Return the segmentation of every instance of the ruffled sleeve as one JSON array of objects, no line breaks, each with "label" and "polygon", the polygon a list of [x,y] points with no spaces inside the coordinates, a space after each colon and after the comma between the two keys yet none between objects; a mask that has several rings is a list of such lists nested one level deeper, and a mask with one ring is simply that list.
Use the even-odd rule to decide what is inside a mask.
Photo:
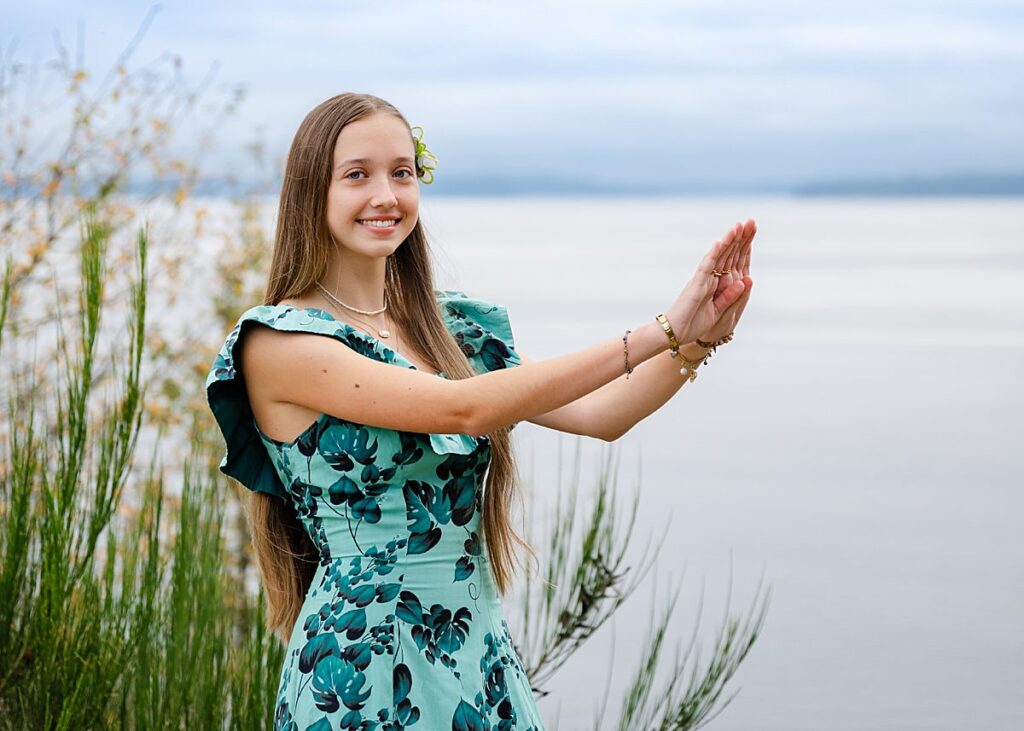
[{"label": "ruffled sleeve", "polygon": [[[443,319],[475,370],[480,374],[520,365],[522,360],[516,350],[507,308],[498,304],[470,297],[460,290],[438,290],[437,295]],[[513,423],[510,430],[518,424]]]},{"label": "ruffled sleeve", "polygon": [[238,362],[240,338],[248,328],[261,324],[281,330],[313,332],[330,336],[341,337],[342,333],[337,324],[309,312],[288,308],[263,305],[248,309],[240,318],[225,340],[213,363],[206,380],[206,390],[208,403],[226,442],[226,452],[219,466],[221,472],[237,480],[250,490],[272,494],[286,500],[289,496],[269,452],[258,431]]},{"label": "ruffled sleeve", "polygon": [[522,361],[515,349],[514,339],[507,310],[504,306],[467,296],[464,292],[457,290],[440,290],[437,295],[443,318],[467,357],[479,374],[519,365]]}]

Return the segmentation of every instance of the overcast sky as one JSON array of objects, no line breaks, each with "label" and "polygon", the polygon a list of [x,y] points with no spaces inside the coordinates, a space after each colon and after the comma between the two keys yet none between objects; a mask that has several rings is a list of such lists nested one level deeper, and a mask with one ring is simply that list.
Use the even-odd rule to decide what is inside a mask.
[{"label": "overcast sky", "polygon": [[[186,75],[197,82],[217,62],[220,83],[243,83],[249,91],[239,114],[224,127],[212,166],[229,166],[259,126],[272,151],[283,155],[300,120],[315,104],[341,91],[364,91],[387,98],[425,130],[425,139],[447,172],[469,176],[536,174],[608,182],[732,186],[798,183],[814,179],[1024,172],[1024,4],[1018,0],[863,0],[851,2],[629,0],[517,2],[256,0],[246,3],[185,0],[162,4],[134,57],[138,63],[171,51],[182,55]],[[127,44],[153,5],[145,2],[33,0],[4,8],[0,44],[3,54],[28,63],[52,56],[54,31],[74,48],[80,20],[84,22],[86,67],[104,71]]]}]

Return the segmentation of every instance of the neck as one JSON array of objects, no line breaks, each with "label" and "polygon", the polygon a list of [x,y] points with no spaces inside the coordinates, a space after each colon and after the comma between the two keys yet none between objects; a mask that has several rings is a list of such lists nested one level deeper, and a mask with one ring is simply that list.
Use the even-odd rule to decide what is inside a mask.
[{"label": "neck", "polygon": [[384,306],[385,274],[386,259],[382,257],[365,257],[353,255],[349,251],[346,256],[337,251],[329,262],[326,272],[320,281],[323,287],[344,303],[352,307],[364,310],[377,310]]}]

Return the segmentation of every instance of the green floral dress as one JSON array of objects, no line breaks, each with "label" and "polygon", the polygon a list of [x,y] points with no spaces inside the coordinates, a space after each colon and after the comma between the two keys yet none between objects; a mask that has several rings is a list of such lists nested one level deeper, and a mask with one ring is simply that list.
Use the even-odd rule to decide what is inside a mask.
[{"label": "green floral dress", "polygon": [[[207,398],[228,445],[219,469],[251,488],[289,501],[319,552],[320,562],[291,636],[277,694],[275,730],[316,731],[359,729],[431,731],[542,730],[542,724],[524,667],[514,648],[491,571],[481,528],[482,490],[491,450],[487,436],[414,433],[368,426],[323,413],[294,440],[284,443],[264,435],[256,425],[238,367],[239,340],[255,323],[281,331],[315,333],[335,338],[362,355],[400,368],[416,367],[378,340],[339,321],[323,310],[280,305],[253,307],[243,313],[218,354],[206,382]],[[519,364],[506,309],[450,289],[436,292],[442,317],[478,374]]]}]

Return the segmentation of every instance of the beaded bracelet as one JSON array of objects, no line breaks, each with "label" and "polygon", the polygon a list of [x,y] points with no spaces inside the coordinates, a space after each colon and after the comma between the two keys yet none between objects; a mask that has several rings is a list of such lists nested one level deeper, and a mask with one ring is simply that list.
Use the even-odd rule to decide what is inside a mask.
[{"label": "beaded bracelet", "polygon": [[627,338],[631,330],[627,329],[623,336],[624,352],[624,356],[626,379],[628,380],[629,376],[632,372],[633,369],[629,366],[628,357],[628,349]]},{"label": "beaded bracelet", "polygon": [[698,338],[695,341],[699,347],[711,350],[705,357],[705,359],[709,359],[715,352],[718,346],[722,345],[731,341],[733,337],[733,332],[729,333],[716,341],[710,342],[705,342]]}]

